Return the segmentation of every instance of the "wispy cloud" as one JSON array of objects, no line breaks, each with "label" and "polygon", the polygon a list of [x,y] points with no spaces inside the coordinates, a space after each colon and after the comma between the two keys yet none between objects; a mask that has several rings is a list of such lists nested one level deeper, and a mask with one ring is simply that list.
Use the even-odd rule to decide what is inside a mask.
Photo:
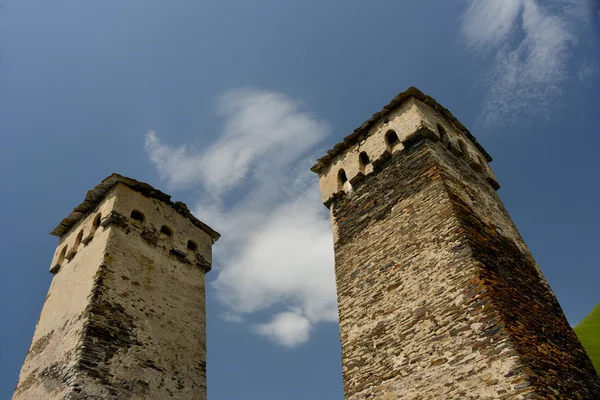
[{"label": "wispy cloud", "polygon": [[[189,146],[174,146],[163,143],[154,131],[146,134],[146,150],[160,174],[172,188],[200,187],[203,193],[197,204],[195,214],[220,231],[223,235],[216,250],[217,279],[213,283],[219,298],[228,310],[222,317],[229,321],[242,323],[249,318],[252,330],[282,345],[292,347],[306,342],[314,325],[323,321],[336,321],[337,317],[331,231],[328,214],[321,203],[317,179],[308,170],[316,155],[309,152],[331,131],[328,125],[303,109],[299,103],[280,93],[249,89],[242,89],[226,93],[217,100],[217,111],[224,121],[224,128],[214,142],[197,151]],[[252,314],[266,310],[273,311],[270,319],[256,323]]]},{"label": "wispy cloud", "polygon": [[580,82],[585,83],[590,79],[596,77],[598,73],[599,69],[598,64],[595,63],[588,60],[585,60],[580,66],[577,73]]},{"label": "wispy cloud", "polygon": [[470,2],[469,6],[464,13],[462,23],[462,31],[470,47],[473,47],[481,51],[489,50],[494,47],[505,41],[508,36],[516,29],[516,21],[522,9],[524,0],[511,0],[499,1],[475,0]]},{"label": "wispy cloud", "polygon": [[488,89],[481,114],[481,122],[485,125],[494,125],[507,119],[516,120],[523,114],[529,115],[536,114],[547,115],[554,107],[558,106],[567,81],[576,76],[577,71],[569,71],[569,64],[574,48],[579,42],[580,27],[588,22],[591,11],[589,2],[582,0],[504,0],[500,1],[478,0],[471,0],[462,17],[461,31],[468,48],[482,55],[492,56],[493,63],[483,76]]},{"label": "wispy cloud", "polygon": [[[200,151],[196,151],[186,146],[175,148],[161,144],[156,134],[150,131],[146,138],[146,148],[162,177],[168,181],[173,188],[184,188],[199,182],[211,193],[216,196],[223,194],[241,183],[250,174],[259,175],[267,165],[293,164],[297,159],[322,138],[328,127],[308,113],[300,110],[300,105],[280,93],[249,89],[228,91],[217,100],[217,113],[225,120],[225,126],[217,141]],[[268,155],[268,163],[263,159]]]}]

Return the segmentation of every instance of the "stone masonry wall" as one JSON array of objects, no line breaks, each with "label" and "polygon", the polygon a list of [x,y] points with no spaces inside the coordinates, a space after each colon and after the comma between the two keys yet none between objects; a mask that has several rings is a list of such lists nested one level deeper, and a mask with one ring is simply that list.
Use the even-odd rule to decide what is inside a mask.
[{"label": "stone masonry wall", "polygon": [[[21,370],[17,386],[13,395],[13,400],[30,399],[62,399],[69,391],[69,383],[74,373],[77,360],[77,348],[81,339],[81,333],[85,321],[83,317],[91,290],[109,238],[109,231],[102,228],[93,229],[93,221],[97,215],[108,215],[114,207],[114,191],[112,191],[93,213],[84,218],[68,233],[61,237],[50,265],[55,274],[52,280],[44,305],[37,323],[30,347]],[[80,231],[84,231],[84,236],[90,239],[88,243],[79,245],[76,253],[71,260],[64,258],[59,269],[55,268],[59,263],[60,254],[66,246],[68,252],[72,252],[77,237]]]},{"label": "stone masonry wall", "polygon": [[[58,342],[46,343],[24,366],[14,399],[200,399],[206,399],[205,274],[211,268],[211,237],[169,206],[157,200],[148,198],[122,184],[118,184],[110,191],[110,209],[102,209],[102,225],[96,230],[95,237],[57,271],[47,299],[55,298],[56,284],[65,280],[70,284],[60,286],[62,301],[52,303],[46,302],[31,348],[38,349],[45,333],[50,328],[50,338],[58,337]],[[48,319],[49,314],[69,307],[69,295],[77,297],[79,305],[71,318],[76,321],[70,341],[61,343],[63,319]],[[80,230],[76,226],[62,237],[56,257],[60,258],[61,246]],[[143,214],[143,222],[129,217],[134,210]],[[92,250],[95,258],[83,257]],[[74,274],[78,270],[86,271],[85,275]],[[187,247],[190,239],[196,246]]]},{"label": "stone masonry wall", "polygon": [[[414,98],[408,98],[369,128],[368,133],[362,140],[350,145],[345,151],[334,157],[328,165],[323,167],[319,175],[319,181],[323,203],[328,204],[331,198],[339,192],[338,171],[343,169],[351,185],[373,172],[375,166],[386,161],[392,153],[403,150],[406,143],[419,139],[424,133],[430,137],[440,139],[440,127],[444,132],[444,139],[454,154],[462,157],[471,165],[480,171],[483,176],[495,186],[497,186],[497,180],[486,159],[486,155],[481,153],[472,142],[457,129],[454,124],[440,116],[429,106]],[[385,135],[391,131],[395,132],[399,140],[395,145],[391,146],[386,142]],[[370,162],[365,165],[359,161],[361,152],[368,155]]]},{"label": "stone masonry wall", "polygon": [[394,399],[459,398],[463,399],[544,398],[593,398],[594,377],[588,367],[589,361],[567,324],[561,310],[492,187],[482,174],[475,174],[466,161],[458,159],[444,144],[427,140],[419,145],[396,152],[374,172],[355,182],[348,193],[335,195],[330,204],[335,235],[336,274],[343,359],[343,373],[346,399]]},{"label": "stone masonry wall", "polygon": [[456,215],[463,229],[463,233],[470,246],[473,258],[481,264],[480,282],[481,288],[487,290],[491,302],[500,313],[501,320],[495,329],[502,329],[508,332],[523,363],[530,384],[541,398],[548,399],[580,398],[587,399],[600,398],[600,381],[586,353],[568,322],[557,300],[495,191],[481,181],[481,177],[458,158],[454,157],[446,151],[436,151],[445,172],[444,177]]}]

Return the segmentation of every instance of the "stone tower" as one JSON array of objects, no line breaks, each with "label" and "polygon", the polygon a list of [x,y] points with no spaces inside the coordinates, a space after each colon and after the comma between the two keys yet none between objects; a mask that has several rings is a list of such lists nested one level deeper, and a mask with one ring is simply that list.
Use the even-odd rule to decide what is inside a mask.
[{"label": "stone tower", "polygon": [[600,399],[600,381],[588,357],[568,323],[556,299],[497,194],[498,183],[488,164],[492,159],[465,127],[433,99],[413,87],[396,98],[318,161],[311,170],[319,174],[323,202],[330,209],[334,238],[335,261],[345,396],[347,400],[439,399]]},{"label": "stone tower", "polygon": [[52,234],[61,238],[49,269],[54,276],[13,396],[13,400],[62,399],[206,399],[205,273],[211,269],[211,245],[219,238],[219,234],[193,216],[183,202],[171,202],[170,197],[146,184],[114,173],[88,193],[84,201],[53,230]]}]

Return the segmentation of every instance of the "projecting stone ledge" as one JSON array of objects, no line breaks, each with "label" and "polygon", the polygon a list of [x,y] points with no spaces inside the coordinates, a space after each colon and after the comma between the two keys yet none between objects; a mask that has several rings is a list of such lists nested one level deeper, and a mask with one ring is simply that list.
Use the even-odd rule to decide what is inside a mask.
[{"label": "projecting stone ledge", "polygon": [[219,239],[220,234],[192,215],[185,203],[179,201],[175,202],[171,202],[171,196],[162,192],[147,184],[121,175],[114,172],[93,189],[88,192],[83,202],[72,211],[50,234],[59,237],[66,232],[82,218],[95,208],[102,200],[110,189],[118,183],[122,183],[147,197],[156,199],[169,205],[180,214],[191,221],[194,225],[207,233],[211,236],[213,243]]},{"label": "projecting stone ledge", "polygon": [[151,400],[175,399],[190,400],[206,400],[206,356],[205,277],[212,263],[212,245],[219,234],[195,218],[184,203],[170,201],[170,197],[146,184],[114,174],[86,195],[86,200],[78,207],[53,231],[60,239],[50,265],[54,276],[13,396],[13,400],[48,399],[116,399],[137,398]]},{"label": "projecting stone ledge", "polygon": [[335,198],[352,191],[352,187],[365,177],[379,170],[397,153],[405,154],[420,146],[427,141],[440,142],[447,152],[467,165],[485,182],[495,190],[499,190],[499,184],[489,164],[492,158],[469,131],[447,110],[430,97],[425,95],[416,88],[410,88],[399,95],[380,112],[376,114],[317,161],[311,170],[319,174],[319,178],[323,203],[328,207]]},{"label": "projecting stone ledge", "polygon": [[330,208],[333,237],[345,400],[437,399],[600,399],[600,380],[564,315],[554,295],[495,190],[498,186],[488,162],[491,158],[452,115],[432,99],[411,87],[317,162],[312,170],[319,174],[323,203]]},{"label": "projecting stone ledge", "polygon": [[317,163],[310,170],[316,173],[321,173],[324,168],[330,164],[333,159],[344,152],[352,146],[365,138],[376,123],[389,114],[392,110],[400,105],[404,101],[412,97],[428,105],[451,123],[471,141],[474,145],[484,156],[487,161],[491,162],[492,158],[471,133],[450,111],[442,106],[433,98],[425,94],[415,87],[409,87],[407,90],[399,94],[380,111],[374,114],[351,134],[345,137],[342,142],[335,145],[333,149],[329,150],[326,155],[318,159]]}]

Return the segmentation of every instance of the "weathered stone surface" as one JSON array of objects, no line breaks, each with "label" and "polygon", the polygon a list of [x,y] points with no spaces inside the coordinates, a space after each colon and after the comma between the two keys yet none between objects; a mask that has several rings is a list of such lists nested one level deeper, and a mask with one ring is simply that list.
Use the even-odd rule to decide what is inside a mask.
[{"label": "weathered stone surface", "polygon": [[70,261],[72,259],[73,259],[76,254],[76,250],[72,249],[66,254],[65,258]]},{"label": "weathered stone surface", "polygon": [[[427,105],[409,98],[388,113],[389,122],[371,122],[372,134],[354,145],[374,150],[368,154],[372,160],[383,159],[362,177],[343,187],[335,187],[338,169],[344,168],[349,179],[359,149],[347,145],[345,152],[321,162],[319,169],[324,203],[330,207],[333,229],[345,399],[505,399],[562,398],[600,399],[600,382],[588,358],[567,322],[557,301],[496,193],[495,177],[485,162],[486,157],[454,123]],[[392,125],[403,144],[381,157],[383,134]],[[446,129],[443,136],[434,138],[427,130],[433,131],[438,123]],[[452,147],[468,150],[456,154]]]},{"label": "weathered stone surface", "polygon": [[433,98],[424,94],[418,88],[412,87],[399,94],[378,113],[374,114],[373,117],[366,121],[350,135],[344,138],[343,142],[335,146],[333,150],[329,150],[326,156],[320,158],[317,162],[310,170],[321,175],[326,167],[338,156],[346,152],[353,145],[363,140],[367,137],[373,134],[373,128],[381,123],[387,124],[392,117],[381,118],[403,103],[410,101],[417,100],[421,103],[428,105],[431,110],[437,114],[448,123],[452,125],[474,144],[479,152],[483,155],[488,162],[492,161],[491,157],[477,141],[473,135],[453,116],[451,112],[442,106]]},{"label": "weathered stone surface", "polygon": [[205,271],[206,273],[210,271],[211,269],[211,263],[206,260],[202,255],[203,254],[198,253],[197,255],[196,253],[196,265]]},{"label": "weathered stone surface", "polygon": [[141,238],[153,245],[156,245],[159,241],[159,234],[157,230],[152,226],[145,226],[141,234]]},{"label": "weathered stone surface", "polygon": [[[364,129],[360,135],[344,145],[344,151],[335,151],[332,156],[324,157],[313,167],[313,171],[319,171],[319,178],[323,201],[327,206],[332,202],[334,197],[349,190],[354,184],[364,176],[369,175],[381,165],[385,164],[394,153],[416,145],[423,139],[440,140],[450,149],[473,164],[495,189],[499,188],[496,178],[488,164],[491,158],[487,153],[483,152],[481,147],[474,137],[457,128],[457,123],[447,119],[423,102],[416,98],[408,97],[391,111],[385,119],[373,121]],[[398,136],[398,144],[392,145],[386,142],[386,136],[391,130]],[[338,172],[343,168],[350,184],[341,186],[338,177]],[[362,152],[366,152],[371,162],[366,165],[361,165],[360,156]],[[439,128],[445,132],[444,137],[440,137]]]},{"label": "weathered stone surface", "polygon": [[118,212],[114,210],[112,211],[111,211],[107,217],[103,218],[100,225],[104,228],[108,227],[109,225],[114,224],[120,226],[127,226],[128,218]]},{"label": "weathered stone surface", "polygon": [[[61,238],[51,265],[58,265],[63,249],[74,249],[79,232],[91,237],[85,246],[81,244],[71,260],[65,259],[54,277],[14,394],[12,399],[206,399],[205,295],[204,276],[206,269],[191,263],[190,257],[203,260],[210,269],[213,236],[193,223],[180,204],[178,209],[156,197],[148,197],[124,184],[116,183],[98,202],[98,207],[79,220]],[[172,231],[172,236],[159,238],[155,226],[165,225]],[[172,254],[172,249],[185,248],[190,240],[198,244],[196,249]],[[145,215],[142,221],[127,218],[134,209]],[[98,228],[93,225],[98,216],[105,216]]]},{"label": "weathered stone surface", "polygon": [[84,245],[87,245],[93,238],[93,234],[88,234],[87,236],[83,238],[81,243]]},{"label": "weathered stone surface", "polygon": [[98,186],[88,192],[83,202],[72,211],[50,234],[61,237],[73,227],[83,217],[97,208],[99,203],[104,199],[109,191],[117,184],[122,184],[127,186],[148,198],[152,198],[169,205],[181,215],[188,219],[197,227],[208,233],[211,237],[214,243],[219,238],[220,234],[193,216],[185,204],[181,202],[171,202],[171,196],[160,191],[145,183],[114,173],[102,181]]}]

